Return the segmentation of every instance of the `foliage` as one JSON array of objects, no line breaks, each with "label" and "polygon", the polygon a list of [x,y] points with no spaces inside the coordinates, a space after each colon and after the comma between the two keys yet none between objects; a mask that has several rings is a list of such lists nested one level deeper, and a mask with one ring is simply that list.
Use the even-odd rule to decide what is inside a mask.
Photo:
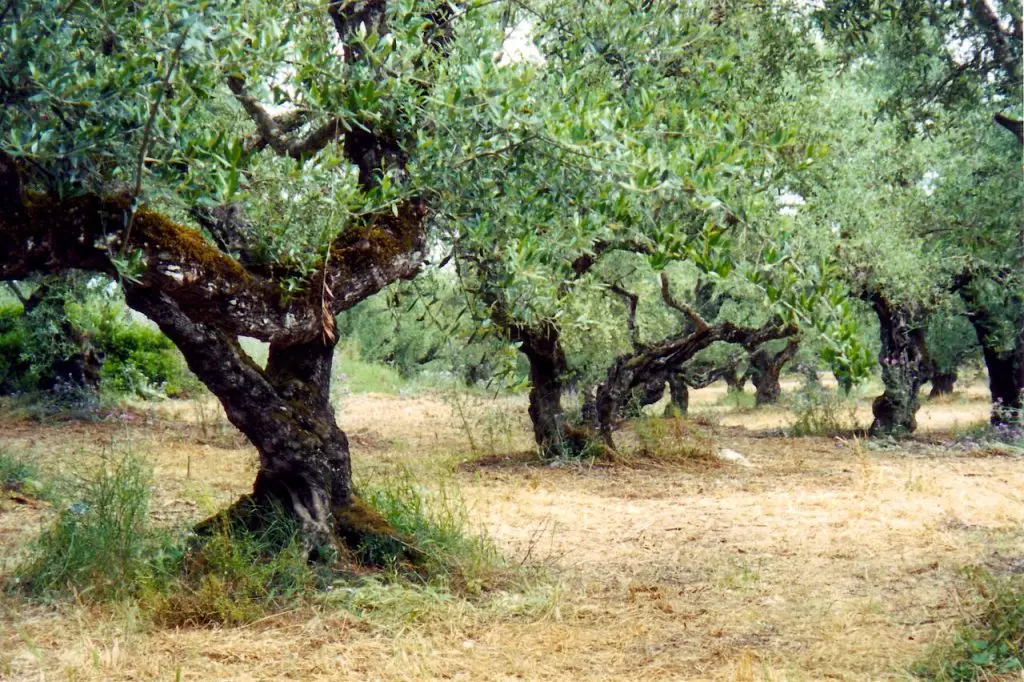
[{"label": "foliage", "polygon": [[[385,477],[363,482],[358,487],[361,499],[385,518],[398,534],[406,538],[414,550],[425,558],[426,575],[433,580],[474,591],[480,589],[487,576],[501,565],[496,548],[482,532],[471,527],[468,510],[453,484],[443,481],[433,488],[427,487],[408,469],[402,469]],[[358,549],[370,563],[400,569],[393,558],[402,554],[394,547],[373,544]]]},{"label": "foliage", "polygon": [[[38,283],[34,294],[42,295],[42,300],[27,312],[20,303],[4,304],[0,309],[0,394],[28,393],[60,387],[62,375],[71,360],[81,356],[100,365],[97,380],[101,391],[107,395],[151,397],[156,394],[178,397],[194,392],[197,384],[169,339],[149,325],[132,318],[111,282],[100,277],[84,278],[74,275],[67,278]],[[96,389],[86,384],[81,390]]]},{"label": "foliage", "polygon": [[26,457],[13,454],[5,450],[0,450],[0,490],[7,490],[43,499],[49,499],[54,497],[55,491],[51,481],[47,480],[42,474],[35,462]]},{"label": "foliage", "polygon": [[1020,5],[1012,0],[992,0],[982,3],[942,0],[899,2],[895,0],[827,0],[814,14],[832,44],[838,48],[841,63],[851,66],[858,63],[858,58],[868,52],[885,88],[882,111],[903,118],[908,129],[917,132],[929,126],[940,127],[935,115],[944,108],[969,110],[979,105],[992,111],[1020,105],[1022,38]]},{"label": "foliage", "polygon": [[1024,575],[997,576],[982,568],[972,568],[963,571],[968,591],[966,599],[970,613],[965,622],[954,634],[950,642],[940,645],[924,660],[914,666],[913,672],[918,678],[940,682],[966,682],[1020,674],[1024,669]]},{"label": "foliage", "polygon": [[148,397],[155,392],[171,397],[187,397],[195,392],[197,383],[193,376],[188,372],[181,357],[167,337],[157,330],[139,322],[124,319],[107,321],[97,341],[103,355],[103,363],[101,371],[103,389],[116,395],[123,395]]},{"label": "foliage", "polygon": [[634,429],[638,441],[636,455],[654,462],[674,463],[696,460],[713,460],[715,456],[716,441],[710,432],[680,417],[646,417],[635,422]]},{"label": "foliage", "polygon": [[392,394],[396,394],[409,384],[405,377],[391,365],[369,361],[363,358],[358,341],[354,339],[343,343],[336,353],[333,389],[345,394],[374,392]]},{"label": "foliage", "polygon": [[943,373],[953,373],[968,359],[979,355],[978,341],[974,330],[965,316],[948,313],[938,313],[929,319],[926,341],[929,355],[935,371]]}]

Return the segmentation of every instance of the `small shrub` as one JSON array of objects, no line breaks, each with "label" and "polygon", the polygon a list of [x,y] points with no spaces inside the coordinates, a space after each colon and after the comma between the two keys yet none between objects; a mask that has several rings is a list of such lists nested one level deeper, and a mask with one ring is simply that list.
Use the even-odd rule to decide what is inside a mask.
[{"label": "small shrub", "polygon": [[5,452],[0,452],[0,486],[9,490],[19,490],[26,481],[37,476],[38,472],[35,466],[26,460],[16,457]]},{"label": "small shrub", "polygon": [[121,395],[136,395],[142,397],[151,397],[154,393],[174,397],[186,397],[196,392],[199,382],[186,368],[182,359],[171,341],[157,330],[136,322],[124,321],[105,325],[98,342],[104,356],[101,372],[102,387],[106,391]]},{"label": "small shrub", "polygon": [[1024,674],[1024,575],[997,577],[983,569],[972,568],[965,571],[966,582],[970,593],[967,599],[973,613],[948,643],[939,646],[923,661],[914,666],[913,672],[917,677],[938,682],[970,682],[976,680],[1016,679]]},{"label": "small shrub", "polygon": [[852,401],[836,392],[812,385],[808,385],[794,395],[792,408],[796,415],[796,420],[790,428],[791,435],[796,437],[813,436],[832,436],[846,433],[857,428],[855,405]]},{"label": "small shrub", "polygon": [[[41,303],[26,314],[20,304],[0,305],[0,394],[14,395],[46,392],[46,401],[80,409],[88,401],[95,402],[97,385],[105,394],[149,397],[160,394],[172,397],[186,396],[196,390],[199,381],[187,370],[183,359],[172,343],[159,330],[130,318],[123,302],[69,283],[48,293]],[[77,378],[67,381],[69,375]]]},{"label": "small shrub", "polygon": [[108,459],[92,474],[83,477],[71,488],[70,501],[60,512],[55,522],[41,534],[30,560],[15,578],[30,594],[47,597],[72,591],[82,597],[98,600],[126,596],[148,571],[148,552],[152,538],[147,525],[150,478],[148,470],[138,458],[130,454],[118,460]]},{"label": "small shrub", "polygon": [[734,408],[739,411],[751,411],[755,409],[756,405],[756,398],[755,394],[742,391],[729,390],[722,396],[717,401],[719,405]]},{"label": "small shrub", "polygon": [[[1020,421],[1020,416],[1004,413],[1003,414],[1004,422],[997,425],[987,423],[970,428],[958,435],[958,440],[967,445],[986,446],[1016,454],[1024,454],[1024,421]],[[1010,419],[1011,415],[1017,417],[1017,421]]]}]

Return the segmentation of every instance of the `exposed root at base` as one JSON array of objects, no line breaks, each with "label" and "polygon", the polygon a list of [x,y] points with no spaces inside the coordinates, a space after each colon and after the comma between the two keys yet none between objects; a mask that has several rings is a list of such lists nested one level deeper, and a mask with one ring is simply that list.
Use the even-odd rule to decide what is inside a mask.
[{"label": "exposed root at base", "polygon": [[[301,538],[307,548],[310,562],[319,563],[334,563],[340,561],[373,568],[400,568],[420,572],[425,556],[379,513],[356,497],[351,503],[335,512],[333,522],[334,538],[327,543],[321,538]],[[199,544],[218,533],[259,533],[266,536],[268,551],[280,550],[301,532],[299,522],[276,500],[260,500],[250,494],[243,496],[228,508],[196,524],[194,528]]]}]

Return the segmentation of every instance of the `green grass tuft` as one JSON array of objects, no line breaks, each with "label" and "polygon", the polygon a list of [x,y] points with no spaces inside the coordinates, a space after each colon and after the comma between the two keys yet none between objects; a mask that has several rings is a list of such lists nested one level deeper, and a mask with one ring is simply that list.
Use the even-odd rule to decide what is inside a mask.
[{"label": "green grass tuft", "polygon": [[168,556],[166,561],[153,563],[155,570],[145,582],[139,598],[144,610],[149,613],[157,624],[170,627],[218,624],[232,626],[248,623],[293,605],[313,590],[318,579],[299,538],[297,524],[280,511],[262,514],[259,530],[251,530],[226,522],[207,538],[203,538],[190,550]]},{"label": "green grass tuft", "polygon": [[476,531],[470,527],[468,511],[453,484],[443,480],[431,487],[423,486],[408,469],[402,469],[385,477],[362,483],[358,488],[361,499],[384,518],[424,559],[422,567],[427,578],[454,587],[478,591],[501,566],[499,553],[491,541],[481,532]]},{"label": "green grass tuft", "polygon": [[44,500],[52,500],[55,495],[53,483],[46,479],[35,462],[24,457],[15,455],[5,451],[0,451],[0,491],[8,491]]},{"label": "green grass tuft", "polygon": [[912,671],[918,678],[940,682],[971,682],[976,680],[1019,679],[1024,676],[1024,574],[996,577],[984,569],[972,568],[964,571],[969,591],[968,600],[972,605],[972,614],[949,642],[939,646],[924,660],[914,666]]},{"label": "green grass tuft", "polygon": [[106,458],[95,472],[82,477],[72,485],[55,522],[41,534],[29,560],[15,576],[16,582],[31,595],[48,598],[73,592],[80,598],[99,600],[126,596],[147,573],[151,538],[147,521],[151,473],[137,457],[129,454],[118,459]]},{"label": "green grass tuft", "polygon": [[812,385],[808,385],[791,397],[791,403],[796,419],[789,430],[793,437],[819,436],[835,436],[849,433],[857,428],[856,405],[853,399],[835,391]]}]

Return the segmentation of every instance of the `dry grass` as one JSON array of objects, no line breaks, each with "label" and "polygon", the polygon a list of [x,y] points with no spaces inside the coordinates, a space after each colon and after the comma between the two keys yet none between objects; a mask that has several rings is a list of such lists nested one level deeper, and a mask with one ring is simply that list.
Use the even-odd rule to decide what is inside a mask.
[{"label": "dry grass", "polygon": [[[0,597],[0,679],[166,680],[513,680],[905,680],[905,667],[952,628],[959,613],[953,588],[957,568],[992,556],[1024,554],[1024,468],[1018,458],[970,456],[918,441],[896,450],[873,451],[854,440],[766,437],[736,424],[760,428],[779,411],[734,415],[723,413],[717,442],[746,454],[755,468],[685,464],[663,468],[554,467],[531,465],[456,468],[456,477],[472,511],[514,563],[544,563],[558,567],[549,581],[532,581],[471,601],[423,590],[383,585],[356,611],[339,607],[334,595],[240,628],[172,630],[154,627],[132,607],[37,606],[10,596]],[[3,422],[0,446],[30,451],[51,469],[66,466],[69,450],[93,450],[121,438],[148,455],[156,469],[155,513],[166,522],[197,519],[247,489],[252,480],[254,453],[242,444],[202,435],[187,404],[168,403],[117,424]],[[471,456],[451,401],[371,395],[347,398],[341,420],[353,443],[357,475],[402,464],[417,471],[448,470]],[[27,542],[49,512],[0,498],[0,554],[11,555]],[[988,411],[984,402],[971,399],[926,405],[920,418],[932,441],[942,437],[936,429],[979,422]],[[529,444],[520,401],[500,405],[512,422],[510,453]],[[696,407],[710,410],[718,396],[695,391]]]}]

